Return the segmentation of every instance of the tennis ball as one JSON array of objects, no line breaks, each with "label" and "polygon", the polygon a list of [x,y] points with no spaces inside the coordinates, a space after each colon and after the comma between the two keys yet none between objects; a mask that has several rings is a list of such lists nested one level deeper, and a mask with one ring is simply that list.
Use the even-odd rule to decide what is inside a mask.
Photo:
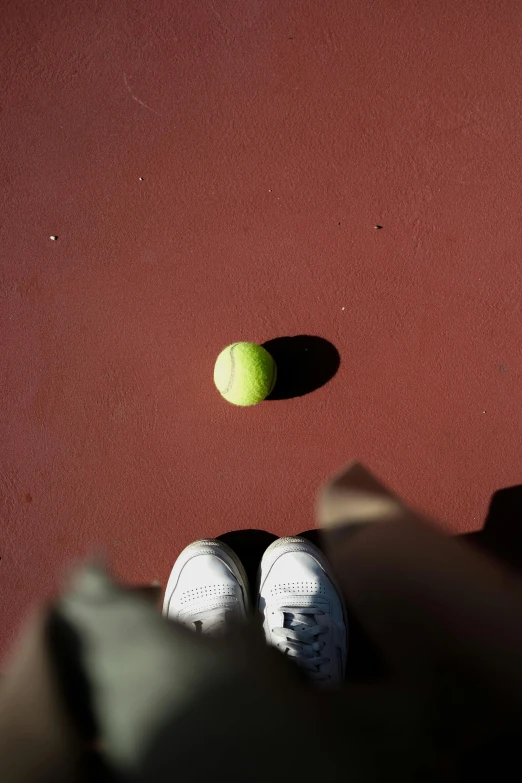
[{"label": "tennis ball", "polygon": [[248,342],[240,342],[231,345],[224,349],[217,358],[214,370],[214,383],[221,394],[227,401],[240,406],[249,406],[259,403],[267,397],[274,388],[277,375],[276,365],[272,357],[262,346]]}]

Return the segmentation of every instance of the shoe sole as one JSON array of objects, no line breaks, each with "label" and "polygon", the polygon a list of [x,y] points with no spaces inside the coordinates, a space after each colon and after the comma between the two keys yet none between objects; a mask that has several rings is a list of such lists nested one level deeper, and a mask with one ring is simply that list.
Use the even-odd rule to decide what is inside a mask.
[{"label": "shoe sole", "polygon": [[[175,562],[166,587],[162,613],[165,617],[167,615],[171,597],[174,591],[182,570],[186,564],[191,558],[194,551],[199,549],[203,546],[216,548],[216,552],[224,552],[232,562],[237,571],[234,576],[242,590],[246,613],[248,615],[251,610],[251,602],[248,578],[242,562],[236,553],[226,544],[216,539],[200,539],[187,546],[180,554]],[[226,566],[230,564],[225,560]]]}]

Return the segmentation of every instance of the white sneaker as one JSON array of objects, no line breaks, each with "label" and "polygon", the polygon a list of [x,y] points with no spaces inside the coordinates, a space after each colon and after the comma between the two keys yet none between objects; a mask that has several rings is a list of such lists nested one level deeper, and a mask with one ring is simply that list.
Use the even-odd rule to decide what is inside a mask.
[{"label": "white sneaker", "polygon": [[237,555],[225,543],[212,539],[204,539],[192,543],[182,551],[175,563],[168,581],[163,604],[163,615],[199,633],[214,634],[224,631],[229,623],[244,622],[249,612],[248,580],[242,564]]},{"label": "white sneaker", "polygon": [[261,562],[259,576],[259,609],[263,617],[263,627],[267,643],[276,647],[296,662],[311,680],[318,681],[325,685],[339,685],[344,679],[347,654],[347,627],[344,601],[336,585],[325,557],[317,547],[305,539],[294,537],[277,539],[266,551]]}]

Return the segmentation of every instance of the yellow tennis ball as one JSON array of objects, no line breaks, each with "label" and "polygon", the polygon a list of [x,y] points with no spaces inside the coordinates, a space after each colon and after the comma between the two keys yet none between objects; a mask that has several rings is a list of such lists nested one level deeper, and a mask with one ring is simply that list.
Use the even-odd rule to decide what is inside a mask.
[{"label": "yellow tennis ball", "polygon": [[240,342],[231,345],[224,349],[217,358],[214,370],[214,382],[221,395],[228,401],[236,405],[247,406],[257,404],[266,398],[274,388],[277,375],[276,365],[272,357],[262,346],[248,342]]}]

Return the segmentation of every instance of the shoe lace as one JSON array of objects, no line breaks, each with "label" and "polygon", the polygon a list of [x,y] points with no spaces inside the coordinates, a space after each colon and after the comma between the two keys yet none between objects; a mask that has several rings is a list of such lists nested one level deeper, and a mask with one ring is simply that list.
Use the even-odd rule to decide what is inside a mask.
[{"label": "shoe lace", "polygon": [[330,678],[329,674],[320,670],[322,666],[331,660],[320,653],[326,645],[320,637],[329,630],[326,626],[317,624],[317,616],[326,614],[315,607],[300,607],[298,611],[284,607],[280,610],[284,617],[283,627],[273,629],[273,634],[277,637],[281,637],[276,646],[287,656],[293,658],[297,664],[305,670],[309,678],[316,681],[322,681]]}]

